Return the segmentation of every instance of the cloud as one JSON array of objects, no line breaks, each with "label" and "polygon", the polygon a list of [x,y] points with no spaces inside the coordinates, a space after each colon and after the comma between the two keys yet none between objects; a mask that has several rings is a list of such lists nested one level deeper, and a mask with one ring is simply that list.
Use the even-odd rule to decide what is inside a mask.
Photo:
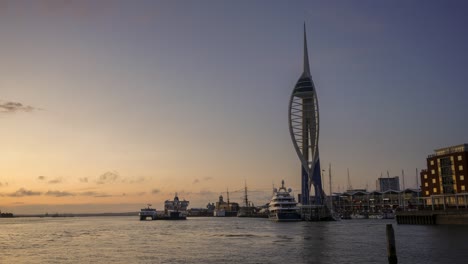
[{"label": "cloud", "polygon": [[4,183],[0,182],[0,187],[4,186],[8,186],[8,182],[2,182]]},{"label": "cloud", "polygon": [[110,197],[114,197],[115,195],[106,194],[102,193],[103,194],[98,194],[93,197],[99,198]]},{"label": "cloud", "polygon": [[49,180],[48,183],[51,184],[57,184],[62,182],[62,179],[60,178],[55,178],[57,179]]},{"label": "cloud", "polygon": [[86,183],[88,182],[88,178],[86,177],[82,177],[84,178],[79,178],[80,183],[81,182]]},{"label": "cloud", "polygon": [[160,193],[160,190],[158,189],[154,189],[150,192],[153,194],[157,194]]},{"label": "cloud", "polygon": [[145,177],[139,177],[137,178],[124,178],[121,180],[122,182],[132,184],[137,183],[141,183],[146,181]]},{"label": "cloud", "polygon": [[14,197],[34,196],[38,196],[41,195],[41,192],[36,192],[29,190],[23,189],[25,188],[20,188],[15,192],[7,195],[7,196]]},{"label": "cloud", "polygon": [[89,191],[85,192],[79,193],[79,195],[84,196],[94,196],[98,194],[97,192],[92,191]]},{"label": "cloud", "polygon": [[196,184],[201,182],[203,181],[207,182],[205,181],[209,181],[213,179],[212,177],[205,177],[201,180],[200,181],[197,177],[193,182],[193,184]]},{"label": "cloud", "polygon": [[77,195],[83,196],[98,197],[96,198],[107,197],[112,197],[115,195],[112,195],[104,193],[96,192],[92,191],[88,191],[86,192],[78,193]]},{"label": "cloud", "polygon": [[116,182],[119,179],[120,175],[115,171],[109,171],[99,176],[99,179],[95,182],[98,184],[103,184]]},{"label": "cloud", "polygon": [[70,196],[75,196],[75,194],[70,192],[62,191],[50,191],[50,190],[44,194],[47,196],[61,197]]},{"label": "cloud", "polygon": [[9,101],[0,101],[0,113],[6,113],[25,112],[31,112],[36,110],[40,110],[41,109],[37,108],[27,105],[23,105],[22,103]]},{"label": "cloud", "polygon": [[38,180],[44,180],[47,178],[44,176],[38,176]]}]

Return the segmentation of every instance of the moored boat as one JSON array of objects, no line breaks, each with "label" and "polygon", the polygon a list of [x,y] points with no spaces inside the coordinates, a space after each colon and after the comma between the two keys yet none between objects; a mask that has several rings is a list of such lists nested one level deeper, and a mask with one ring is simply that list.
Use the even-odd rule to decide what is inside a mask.
[{"label": "moored boat", "polygon": [[284,186],[284,179],[282,185],[279,189],[274,188],[273,192],[273,196],[270,201],[269,206],[269,217],[271,220],[283,222],[284,221],[301,221],[301,215],[299,211],[299,207],[298,207],[296,202],[294,196],[291,195],[291,189],[286,189]]},{"label": "moored boat", "polygon": [[149,203],[147,208],[142,208],[139,214],[140,219],[141,221],[146,220],[148,219],[146,218],[151,218],[151,220],[156,220],[157,218],[157,214],[156,209],[150,208],[151,207],[151,203],[150,205]]},{"label": "moored boat", "polygon": [[187,210],[188,204],[189,206],[189,201],[183,200],[181,201],[176,193],[173,201],[167,200],[165,202],[165,214],[163,218],[165,219],[172,220],[185,220],[188,214]]}]

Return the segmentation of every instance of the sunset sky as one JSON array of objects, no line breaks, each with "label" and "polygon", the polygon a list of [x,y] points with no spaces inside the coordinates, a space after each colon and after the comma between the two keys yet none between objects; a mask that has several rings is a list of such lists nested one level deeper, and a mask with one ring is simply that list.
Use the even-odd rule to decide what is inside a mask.
[{"label": "sunset sky", "polygon": [[300,189],[300,163],[293,148],[288,129],[288,101],[294,85],[302,71],[302,25],[306,21],[312,77],[317,89],[320,111],[320,155],[323,170],[331,163],[334,191],[344,190],[347,185],[347,168],[349,168],[352,187],[375,189],[375,182],[381,173],[400,176],[405,171],[406,187],[416,187],[415,170],[425,168],[425,159],[434,149],[468,142],[468,15],[468,3],[464,1],[136,1],[0,1],[0,210],[16,213],[99,212],[137,211],[148,202],[161,209],[164,200],[173,198],[175,192],[191,202],[190,207],[203,207],[229,188],[231,201],[241,202],[242,190],[246,181],[254,204],[264,204],[269,200],[272,184],[279,185],[282,179],[297,193]]}]

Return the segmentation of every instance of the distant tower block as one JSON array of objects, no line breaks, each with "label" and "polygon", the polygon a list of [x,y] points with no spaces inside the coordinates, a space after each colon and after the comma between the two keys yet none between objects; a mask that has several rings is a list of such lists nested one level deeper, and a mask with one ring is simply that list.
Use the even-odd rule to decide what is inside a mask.
[{"label": "distant tower block", "polygon": [[304,67],[303,72],[296,84],[290,98],[289,105],[289,129],[292,141],[297,154],[301,162],[301,177],[302,181],[301,192],[301,203],[304,205],[310,205],[310,195],[311,187],[314,186],[315,196],[315,204],[322,204],[323,196],[320,163],[318,146],[319,132],[319,110],[316,90],[311,76],[309,64],[305,25],[304,23]]}]

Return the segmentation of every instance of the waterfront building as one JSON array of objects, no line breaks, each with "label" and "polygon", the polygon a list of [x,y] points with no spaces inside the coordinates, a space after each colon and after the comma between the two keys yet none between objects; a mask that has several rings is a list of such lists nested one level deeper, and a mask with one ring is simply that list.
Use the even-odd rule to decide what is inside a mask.
[{"label": "waterfront building", "polygon": [[389,190],[382,192],[377,190],[368,192],[367,190],[363,189],[348,190],[348,191],[341,193],[335,193],[330,197],[333,203],[333,207],[336,211],[341,212],[360,213],[358,212],[379,213],[386,209],[399,210],[414,210],[421,206],[419,196],[420,198],[420,190],[407,188],[407,189],[401,191],[393,190]]},{"label": "waterfront building", "polygon": [[427,169],[422,170],[420,173],[422,193],[423,197],[429,197],[433,195],[445,195],[463,193],[467,193],[468,182],[467,178],[468,174],[466,172],[468,165],[468,143],[454,146],[436,149],[434,154],[429,155],[427,158]]},{"label": "waterfront building", "polygon": [[378,178],[377,183],[379,191],[381,192],[390,191],[388,190],[400,191],[400,186],[399,177],[397,176],[393,177],[389,177],[385,178],[385,177]]},{"label": "waterfront building", "polygon": [[319,134],[319,114],[317,94],[310,71],[307,44],[305,25],[304,23],[304,42],[303,65],[303,71],[292,92],[289,103],[289,113],[288,117],[290,135],[297,154],[301,162],[301,199],[299,202],[303,205],[311,205],[310,198],[311,187],[313,186],[315,194],[313,199],[315,204],[322,205],[323,196],[318,144]]}]

